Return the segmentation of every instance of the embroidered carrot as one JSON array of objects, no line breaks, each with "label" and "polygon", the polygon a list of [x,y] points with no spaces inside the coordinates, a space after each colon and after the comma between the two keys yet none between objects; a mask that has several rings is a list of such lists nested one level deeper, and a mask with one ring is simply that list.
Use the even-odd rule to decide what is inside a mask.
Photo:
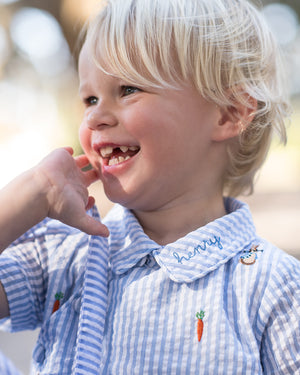
[{"label": "embroidered carrot", "polygon": [[197,312],[196,317],[198,319],[197,326],[197,330],[198,342],[200,342],[202,337],[203,331],[204,326],[203,319],[205,315],[204,311],[201,310],[199,314],[199,312]]},{"label": "embroidered carrot", "polygon": [[55,296],[55,301],[53,305],[52,313],[56,312],[59,309],[60,305],[60,301],[63,297],[64,296],[62,292],[58,292],[60,293],[56,293]]}]

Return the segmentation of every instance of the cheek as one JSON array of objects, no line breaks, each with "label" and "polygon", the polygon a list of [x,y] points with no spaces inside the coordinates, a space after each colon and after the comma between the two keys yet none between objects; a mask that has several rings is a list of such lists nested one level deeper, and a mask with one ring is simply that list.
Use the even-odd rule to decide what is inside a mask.
[{"label": "cheek", "polygon": [[79,129],[79,138],[81,146],[86,154],[89,153],[90,149],[90,130],[82,123]]}]

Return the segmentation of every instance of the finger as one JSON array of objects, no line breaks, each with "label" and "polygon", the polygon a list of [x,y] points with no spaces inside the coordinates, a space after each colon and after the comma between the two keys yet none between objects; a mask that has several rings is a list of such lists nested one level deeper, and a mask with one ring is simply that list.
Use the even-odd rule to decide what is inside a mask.
[{"label": "finger", "polygon": [[109,231],[107,227],[105,225],[86,214],[85,216],[81,218],[81,223],[77,227],[77,228],[90,235],[95,235],[104,237],[108,237],[109,235]]},{"label": "finger", "polygon": [[97,171],[95,170],[91,170],[83,173],[86,186],[88,186],[95,182],[99,180],[99,176]]},{"label": "finger", "polygon": [[85,208],[87,210],[91,209],[94,205],[95,204],[95,200],[94,197],[90,196],[89,198],[88,196],[88,202]]},{"label": "finger", "polygon": [[64,149],[68,152],[69,152],[70,155],[73,155],[74,151],[72,147],[66,146],[68,147],[63,147],[63,149]]},{"label": "finger", "polygon": [[76,164],[80,169],[88,166],[90,163],[86,155],[78,155],[80,156],[76,156],[74,159],[76,163]]}]

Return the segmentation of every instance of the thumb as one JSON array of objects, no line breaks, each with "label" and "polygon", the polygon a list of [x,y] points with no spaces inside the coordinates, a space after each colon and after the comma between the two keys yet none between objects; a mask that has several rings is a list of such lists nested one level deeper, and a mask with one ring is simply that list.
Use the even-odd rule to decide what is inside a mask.
[{"label": "thumb", "polygon": [[105,225],[93,218],[87,214],[85,214],[81,219],[79,225],[76,226],[77,228],[90,235],[96,235],[104,237],[108,237],[109,235],[109,231],[107,227]]}]

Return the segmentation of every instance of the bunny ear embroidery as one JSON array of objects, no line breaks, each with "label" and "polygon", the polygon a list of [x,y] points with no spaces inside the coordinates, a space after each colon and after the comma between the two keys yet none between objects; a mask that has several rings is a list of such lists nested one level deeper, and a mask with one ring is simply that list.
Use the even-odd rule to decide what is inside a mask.
[{"label": "bunny ear embroidery", "polygon": [[245,265],[252,265],[256,262],[257,256],[257,252],[263,252],[263,250],[262,249],[258,249],[259,245],[259,244],[257,245],[253,245],[250,250],[246,250],[242,253],[244,253],[240,258],[240,262]]}]

